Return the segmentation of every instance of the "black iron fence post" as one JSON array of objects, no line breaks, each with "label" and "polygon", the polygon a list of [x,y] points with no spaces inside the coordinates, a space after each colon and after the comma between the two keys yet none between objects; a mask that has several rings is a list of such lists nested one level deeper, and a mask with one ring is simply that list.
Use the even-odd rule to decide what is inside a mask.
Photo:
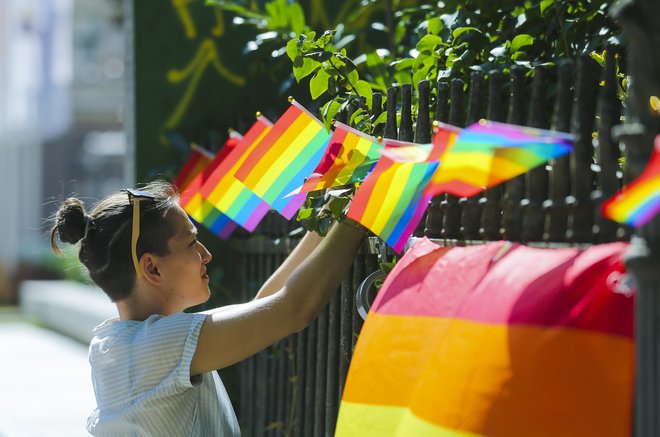
[{"label": "black iron fence post", "polygon": [[[631,85],[629,89],[626,124],[618,129],[620,141],[625,144],[627,179],[635,177],[642,171],[650,155],[654,138],[660,131],[660,116],[650,103],[652,96],[660,96],[660,30],[657,25],[660,14],[660,0],[625,0],[617,4],[611,12],[622,24],[628,40],[628,71],[631,77]],[[636,382],[634,435],[639,436],[660,435],[660,338],[660,217],[657,217],[636,232],[626,259],[627,269],[636,282],[637,293],[636,308]]]}]

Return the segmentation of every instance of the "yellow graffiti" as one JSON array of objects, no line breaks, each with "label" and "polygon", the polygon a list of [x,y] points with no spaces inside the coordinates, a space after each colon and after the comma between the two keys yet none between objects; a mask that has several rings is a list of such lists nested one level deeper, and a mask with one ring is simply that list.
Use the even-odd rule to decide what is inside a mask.
[{"label": "yellow graffiti", "polygon": [[183,24],[186,36],[189,39],[194,39],[197,34],[196,27],[188,8],[189,3],[193,2],[195,0],[171,0],[172,4]]},{"label": "yellow graffiti", "polygon": [[[188,39],[194,39],[197,35],[197,30],[189,9],[189,4],[198,0],[171,0],[172,5],[177,13],[184,27],[185,34]],[[216,20],[216,23],[211,32],[213,36],[218,37],[222,36],[225,30],[223,10],[217,8],[213,8]]]},{"label": "yellow graffiti", "polygon": [[216,37],[219,37],[223,35],[225,30],[224,21],[225,23],[224,15],[222,10],[218,8],[214,8],[216,20],[216,24],[214,28],[211,30],[212,34]]},{"label": "yellow graffiti", "polygon": [[246,82],[245,77],[239,76],[228,70],[222,63],[214,42],[212,38],[206,38],[201,43],[194,58],[187,66],[180,70],[170,70],[167,75],[167,80],[171,83],[178,83],[188,79],[188,85],[184,94],[178,105],[172,114],[165,123],[165,128],[170,129],[176,126],[184,115],[197,88],[203,73],[209,65],[213,66],[220,76],[237,86],[244,86]]}]

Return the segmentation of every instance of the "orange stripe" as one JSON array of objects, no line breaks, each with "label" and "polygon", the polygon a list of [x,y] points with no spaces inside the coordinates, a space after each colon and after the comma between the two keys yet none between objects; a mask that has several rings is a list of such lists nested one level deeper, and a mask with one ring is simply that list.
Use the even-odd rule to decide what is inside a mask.
[{"label": "orange stripe", "polygon": [[[288,149],[294,141],[305,129],[309,124],[313,122],[306,114],[302,113],[296,119],[273,143],[269,149],[267,150],[245,178],[243,182],[247,187],[253,190],[257,184],[270,170],[279,157],[286,153]],[[267,141],[273,135],[279,132],[272,128],[263,141]]]},{"label": "orange stripe", "polygon": [[397,316],[370,313],[361,333],[352,361],[343,397],[345,401],[364,404],[407,406],[419,417],[443,427],[490,435],[528,435],[532,429],[535,435],[626,435],[630,433],[633,378],[633,344],[629,339],[573,329],[485,324],[445,318]]}]

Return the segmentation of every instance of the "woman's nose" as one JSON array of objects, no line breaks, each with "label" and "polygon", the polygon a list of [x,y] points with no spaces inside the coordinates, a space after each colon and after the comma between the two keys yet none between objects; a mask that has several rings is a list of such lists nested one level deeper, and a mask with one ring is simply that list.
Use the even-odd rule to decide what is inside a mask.
[{"label": "woman's nose", "polygon": [[212,259],[212,255],[207,249],[201,242],[199,242],[200,250],[199,252],[202,259],[202,262],[205,264],[209,263]]}]

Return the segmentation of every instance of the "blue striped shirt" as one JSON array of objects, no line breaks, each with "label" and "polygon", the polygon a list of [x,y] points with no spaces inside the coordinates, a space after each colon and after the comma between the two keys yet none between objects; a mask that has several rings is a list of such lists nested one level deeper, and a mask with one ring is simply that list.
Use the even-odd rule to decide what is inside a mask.
[{"label": "blue striped shirt", "polygon": [[93,384],[97,403],[97,407],[88,418],[87,429],[93,436],[236,436],[240,435],[237,419],[226,391],[216,371],[190,378],[190,365],[195,351],[200,330],[206,316],[202,314],[177,313],[169,316],[153,315],[144,321],[122,321],[112,318],[95,328],[89,352]]}]

